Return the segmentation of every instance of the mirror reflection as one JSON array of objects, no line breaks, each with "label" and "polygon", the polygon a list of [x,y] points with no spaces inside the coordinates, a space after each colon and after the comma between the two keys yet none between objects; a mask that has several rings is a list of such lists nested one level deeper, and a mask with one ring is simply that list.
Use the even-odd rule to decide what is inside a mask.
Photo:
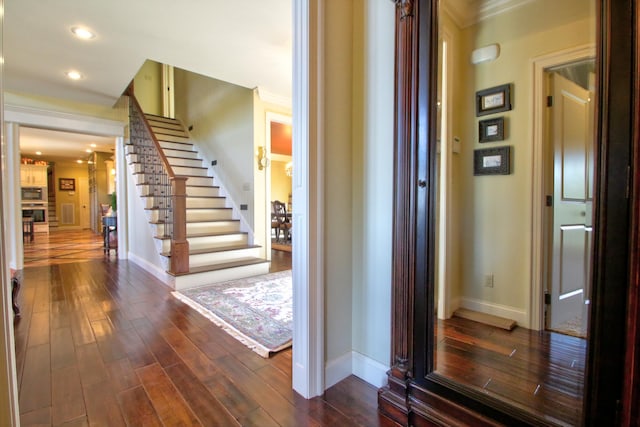
[{"label": "mirror reflection", "polygon": [[435,373],[558,424],[571,425],[580,424],[584,384],[584,371],[588,334],[590,258],[592,237],[595,76],[595,1],[576,0],[514,0],[499,2],[480,0],[441,0],[439,30],[437,205],[435,302],[437,315]]}]

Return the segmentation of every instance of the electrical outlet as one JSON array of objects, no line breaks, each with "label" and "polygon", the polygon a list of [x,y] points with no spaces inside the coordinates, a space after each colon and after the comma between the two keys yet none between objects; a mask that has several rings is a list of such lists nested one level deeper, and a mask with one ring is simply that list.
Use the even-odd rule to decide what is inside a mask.
[{"label": "electrical outlet", "polygon": [[494,286],[494,277],[493,273],[491,273],[484,276],[484,286],[486,287],[493,288]]},{"label": "electrical outlet", "polygon": [[241,204],[240,206],[240,210],[248,210],[248,205],[246,204]]},{"label": "electrical outlet", "polygon": [[217,164],[217,160],[212,160],[211,162],[211,166],[216,166]]}]

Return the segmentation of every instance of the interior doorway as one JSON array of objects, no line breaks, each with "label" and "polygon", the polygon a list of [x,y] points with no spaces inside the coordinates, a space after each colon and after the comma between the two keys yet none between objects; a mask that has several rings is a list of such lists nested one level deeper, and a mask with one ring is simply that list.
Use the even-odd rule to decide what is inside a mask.
[{"label": "interior doorway", "polygon": [[546,272],[545,301],[545,329],[570,335],[586,338],[588,327],[588,310],[590,302],[589,284],[593,229],[592,224],[593,199],[594,151],[594,103],[595,86],[594,59],[549,68],[545,73],[547,84],[547,149],[545,173],[547,193],[545,197],[548,217],[546,229],[547,243],[545,247]]},{"label": "interior doorway", "polygon": [[268,112],[267,116],[266,131],[266,144],[270,165],[267,175],[267,212],[270,212],[268,229],[270,234],[268,240],[273,250],[292,253],[292,240],[293,226],[291,213],[293,208],[292,187],[293,168],[292,153],[292,121],[290,116]]}]

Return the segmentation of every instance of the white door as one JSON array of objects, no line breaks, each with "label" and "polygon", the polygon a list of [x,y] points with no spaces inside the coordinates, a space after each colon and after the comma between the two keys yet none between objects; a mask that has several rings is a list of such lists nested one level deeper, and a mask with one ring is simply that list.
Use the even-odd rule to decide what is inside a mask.
[{"label": "white door", "polygon": [[547,327],[556,331],[582,336],[586,336],[587,322],[588,286],[592,237],[593,163],[593,104],[590,92],[554,72],[550,77],[553,97],[551,119],[551,134],[553,145],[554,170],[553,185],[553,219],[551,297],[547,320]]}]

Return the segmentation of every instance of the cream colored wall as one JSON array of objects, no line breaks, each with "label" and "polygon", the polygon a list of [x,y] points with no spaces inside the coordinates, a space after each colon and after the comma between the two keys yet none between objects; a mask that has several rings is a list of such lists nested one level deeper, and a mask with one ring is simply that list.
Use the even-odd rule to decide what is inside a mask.
[{"label": "cream colored wall", "polygon": [[334,1],[325,2],[324,41],[325,50],[332,53],[326,56],[323,69],[324,77],[324,143],[325,171],[323,179],[324,191],[325,288],[327,314],[325,321],[327,338],[326,347],[326,354],[328,363],[352,352],[352,208],[352,141],[353,123],[352,119],[353,87],[353,36],[352,29],[354,14],[352,1]]},{"label": "cream colored wall", "polygon": [[237,206],[247,204],[248,210],[238,211],[246,223],[253,229],[254,225],[254,209],[265,209],[254,205],[254,177],[256,165],[254,153],[254,97],[253,90],[175,68],[175,96],[176,118],[181,120],[186,127],[193,126],[190,132],[191,139],[197,146],[205,161],[205,165],[210,165],[210,160],[217,160],[217,165],[213,167],[215,175],[220,181],[215,184],[223,186]]},{"label": "cream colored wall", "polygon": [[[354,373],[378,386],[384,381],[384,371],[390,364],[391,292],[393,200],[394,78],[394,29],[395,5],[391,2],[381,2],[377,0],[354,0],[353,92],[352,203],[352,287],[352,344],[354,353],[365,356],[368,362],[364,364],[353,363]],[[369,369],[375,363],[379,369]]]},{"label": "cream colored wall", "polygon": [[[455,157],[454,190],[456,211],[453,217],[458,235],[454,272],[459,272],[457,294],[461,303],[476,302],[485,307],[501,306],[518,311],[526,310],[531,278],[532,164],[532,70],[531,59],[539,55],[595,41],[592,20],[587,18],[586,2],[579,0],[568,0],[561,2],[541,0],[518,8],[509,13],[489,19],[462,31],[458,51],[460,55],[456,64],[461,73],[457,74],[456,95],[458,103],[455,109],[453,134],[462,137],[462,153]],[[473,176],[473,149],[512,145],[512,174],[503,176]],[[512,111],[475,118],[475,91],[506,83],[512,83]],[[477,142],[478,120],[501,115],[505,116],[506,140],[499,143],[481,144]],[[500,56],[496,61],[472,66],[469,61],[472,49],[498,42],[501,48]],[[494,288],[483,287],[483,276],[494,273]]]},{"label": "cream colored wall", "polygon": [[[81,224],[81,204],[80,206],[81,197],[79,191],[78,192],[80,179],[88,180],[88,171],[86,163],[80,164],[73,162],[57,162],[54,169],[56,202],[56,209],[59,227],[59,230],[80,228]],[[70,203],[74,205],[74,223],[67,225],[61,224],[61,206],[66,203]],[[59,190],[59,178],[71,178],[75,179],[75,183],[76,191],[63,191]],[[88,200],[88,196],[85,198]]]},{"label": "cream colored wall", "polygon": [[150,60],[146,60],[135,76],[134,79],[134,90],[135,96],[144,112],[149,114],[162,115],[162,64]]}]

